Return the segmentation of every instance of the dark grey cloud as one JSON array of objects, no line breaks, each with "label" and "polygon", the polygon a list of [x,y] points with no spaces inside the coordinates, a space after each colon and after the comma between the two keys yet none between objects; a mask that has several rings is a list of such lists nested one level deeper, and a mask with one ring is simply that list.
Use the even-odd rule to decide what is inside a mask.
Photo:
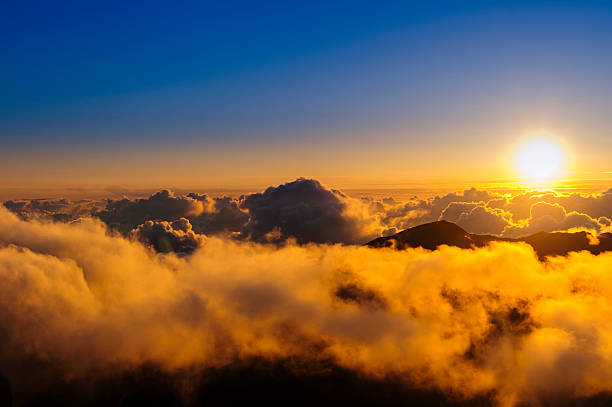
[{"label": "dark grey cloud", "polygon": [[191,253],[203,243],[205,236],[195,233],[188,219],[184,218],[179,219],[171,222],[163,221],[147,221],[139,226],[131,232],[132,237],[146,244],[150,245],[158,252],[166,253],[170,252],[183,253]]},{"label": "dark grey cloud", "polygon": [[105,208],[94,214],[106,223],[113,226],[126,233],[141,224],[147,221],[172,221],[183,217],[196,216],[200,214],[204,211],[204,203],[190,197],[180,196],[175,196],[174,193],[168,190],[163,190],[152,195],[148,198],[132,200],[127,199],[117,200],[109,200]]},{"label": "dark grey cloud", "polygon": [[201,195],[193,193],[186,196],[206,203],[206,210],[199,215],[190,217],[191,222],[195,231],[199,233],[208,234],[229,233],[240,232],[249,219],[249,214],[240,208],[240,200],[231,197],[211,198],[206,195]]},{"label": "dark grey cloud", "polygon": [[260,242],[277,241],[292,237],[299,243],[362,243],[367,232],[360,222],[358,211],[352,212],[350,204],[358,204],[359,200],[351,199],[339,191],[326,188],[316,180],[301,178],[295,181],[269,188],[264,192],[246,196],[241,203],[242,208],[248,210],[250,217],[241,234],[242,238]]},{"label": "dark grey cloud", "polygon": [[282,242],[289,238],[293,238],[300,243],[362,243],[382,233],[376,217],[372,217],[366,204],[359,200],[350,198],[339,191],[326,188],[315,180],[300,179],[275,187],[271,187],[262,193],[257,193],[236,198],[228,197],[212,198],[205,194],[191,193],[185,196],[177,196],[166,190],[157,193],[147,198],[132,200],[109,200],[104,209],[94,213],[103,221],[125,234],[148,221],[160,224],[156,228],[161,228],[162,222],[172,222],[180,218],[187,219],[195,233],[208,235],[223,234],[235,235],[241,239],[262,242]]}]

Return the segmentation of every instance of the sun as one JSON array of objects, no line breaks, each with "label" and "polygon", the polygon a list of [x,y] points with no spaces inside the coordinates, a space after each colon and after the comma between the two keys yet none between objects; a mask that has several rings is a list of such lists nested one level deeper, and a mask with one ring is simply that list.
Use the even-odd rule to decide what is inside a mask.
[{"label": "sun", "polygon": [[562,150],[558,144],[547,138],[536,138],[528,141],[521,146],[516,156],[516,165],[522,176],[526,180],[532,183],[541,183],[546,182],[560,175],[564,162],[564,155]]}]

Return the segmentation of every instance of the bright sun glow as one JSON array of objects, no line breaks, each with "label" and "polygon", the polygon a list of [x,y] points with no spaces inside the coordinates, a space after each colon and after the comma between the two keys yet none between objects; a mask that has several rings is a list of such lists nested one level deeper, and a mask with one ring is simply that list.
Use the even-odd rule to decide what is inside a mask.
[{"label": "bright sun glow", "polygon": [[559,175],[562,169],[564,158],[561,148],[550,140],[542,138],[531,140],[527,142],[520,148],[516,158],[516,164],[523,177],[530,182],[542,182],[547,181]]}]

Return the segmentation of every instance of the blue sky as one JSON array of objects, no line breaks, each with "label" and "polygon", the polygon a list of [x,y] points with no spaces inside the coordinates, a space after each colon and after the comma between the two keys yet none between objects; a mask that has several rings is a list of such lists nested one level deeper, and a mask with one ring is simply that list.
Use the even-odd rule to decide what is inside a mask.
[{"label": "blue sky", "polygon": [[95,2],[37,1],[4,3],[0,19],[1,50],[4,62],[0,66],[0,148],[31,162],[35,152],[52,155],[65,148],[87,153],[103,146],[106,150],[203,148],[214,146],[231,151],[233,145],[278,146],[312,142],[322,149],[348,150],[350,146],[381,143],[392,149],[475,148],[499,149],[510,144],[522,129],[545,128],[560,132],[585,155],[611,145],[608,137],[612,63],[612,6],[606,2],[273,2]]}]

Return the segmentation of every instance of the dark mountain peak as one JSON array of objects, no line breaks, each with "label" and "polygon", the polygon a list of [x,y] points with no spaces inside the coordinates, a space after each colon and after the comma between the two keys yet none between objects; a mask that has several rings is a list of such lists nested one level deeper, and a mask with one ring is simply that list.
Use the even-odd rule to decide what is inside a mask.
[{"label": "dark mountain peak", "polygon": [[398,249],[404,249],[410,247],[422,247],[430,250],[434,250],[441,245],[450,245],[465,248],[471,247],[473,242],[467,232],[455,224],[447,221],[436,221],[407,229],[395,235],[376,239],[367,244],[372,247],[394,247]]},{"label": "dark mountain peak", "polygon": [[466,231],[457,225],[453,223],[443,220],[423,224],[410,228],[398,233],[398,235],[402,235],[412,233],[433,233],[431,234],[441,233],[446,235],[459,236],[463,236],[470,235]]},{"label": "dark mountain peak", "polygon": [[589,251],[593,253],[598,253],[602,251],[598,244],[592,245],[585,231],[578,232],[553,232],[551,233],[541,232],[519,239],[531,245],[537,252],[540,257],[560,254],[564,255],[570,252],[575,252],[585,250]]}]

